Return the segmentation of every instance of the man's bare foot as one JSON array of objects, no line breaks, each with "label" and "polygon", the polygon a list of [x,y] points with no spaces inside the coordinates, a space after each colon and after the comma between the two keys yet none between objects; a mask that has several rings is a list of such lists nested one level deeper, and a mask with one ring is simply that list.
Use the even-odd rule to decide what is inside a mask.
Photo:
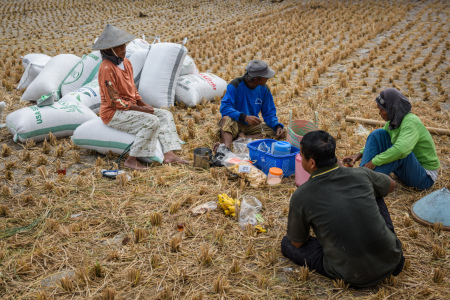
[{"label": "man's bare foot", "polygon": [[171,151],[168,152],[164,154],[164,158],[163,163],[175,163],[173,162],[184,164],[189,164],[189,161],[184,160],[179,157],[176,155]]},{"label": "man's bare foot", "polygon": [[146,170],[150,168],[146,167],[139,162],[136,157],[130,156],[129,156],[124,163],[124,166],[132,169],[139,170]]},{"label": "man's bare foot", "polygon": [[221,143],[219,142],[218,142],[214,144],[213,147],[213,153],[217,153],[216,152],[219,147]]},{"label": "man's bare foot", "polygon": [[247,137],[242,131],[240,134],[239,132],[238,138],[241,138],[246,139]]}]

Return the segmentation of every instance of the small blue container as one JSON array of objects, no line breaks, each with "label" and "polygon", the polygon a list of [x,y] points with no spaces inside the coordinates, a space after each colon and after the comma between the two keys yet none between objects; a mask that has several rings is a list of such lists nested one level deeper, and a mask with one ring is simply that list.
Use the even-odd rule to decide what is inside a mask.
[{"label": "small blue container", "polygon": [[291,144],[287,142],[283,141],[278,141],[274,143],[274,149],[273,154],[279,156],[289,155],[291,151]]},{"label": "small blue container", "polygon": [[265,142],[268,147],[271,148],[273,143],[276,143],[277,141],[270,139],[261,139],[263,140],[258,140],[248,143],[247,146],[249,150],[250,157],[252,161],[255,161],[253,165],[255,166],[266,174],[268,174],[270,168],[275,167],[279,168],[283,170],[283,176],[287,177],[295,174],[295,157],[300,151],[298,147],[291,146],[290,153],[286,155],[280,156],[266,152],[259,151],[258,147],[260,143]]}]

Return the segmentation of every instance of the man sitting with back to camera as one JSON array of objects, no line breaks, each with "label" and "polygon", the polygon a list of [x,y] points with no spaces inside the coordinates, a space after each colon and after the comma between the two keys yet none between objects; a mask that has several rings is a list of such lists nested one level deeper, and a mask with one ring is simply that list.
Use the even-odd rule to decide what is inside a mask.
[{"label": "man sitting with back to camera", "polygon": [[[242,77],[234,79],[228,84],[226,93],[221,102],[220,110],[222,117],[218,125],[220,126],[218,133],[220,135],[221,141],[230,150],[232,141],[238,137],[258,139],[263,138],[266,136],[278,139],[284,136],[284,128],[283,124],[279,123],[276,113],[276,109],[271,92],[266,83],[268,79],[275,75],[275,71],[269,68],[266,62],[259,60],[251,60],[245,68],[246,72]],[[214,144],[214,151],[216,151],[220,143]],[[258,116],[261,111],[264,123]]]},{"label": "man sitting with back to camera", "polygon": [[[302,167],[312,176],[293,193],[290,202],[287,229],[287,235],[281,240],[281,249],[283,254],[299,265],[306,266],[327,277],[341,279],[354,287],[364,287],[373,285],[392,275],[396,276],[403,270],[404,260],[401,243],[395,233],[391,218],[383,198],[395,189],[395,181],[385,174],[375,172],[367,168],[349,168],[338,166],[335,154],[336,143],[333,137],[323,130],[306,133],[301,142]],[[311,227],[316,237],[309,236]]]}]

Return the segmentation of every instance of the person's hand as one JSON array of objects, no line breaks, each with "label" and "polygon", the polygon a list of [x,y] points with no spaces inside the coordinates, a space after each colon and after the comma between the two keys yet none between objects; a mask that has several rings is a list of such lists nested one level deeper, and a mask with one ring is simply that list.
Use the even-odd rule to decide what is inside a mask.
[{"label": "person's hand", "polygon": [[146,106],[139,106],[141,112],[150,113],[148,114],[153,114],[154,112],[154,108],[148,105]]},{"label": "person's hand", "polygon": [[258,117],[254,116],[252,116],[248,115],[247,117],[246,115],[245,122],[246,122],[250,125],[254,126],[258,125],[262,122]]},{"label": "person's hand", "polygon": [[352,165],[353,165],[359,160],[362,158],[362,154],[361,153],[357,153],[359,154],[350,155],[343,158],[342,161],[346,160],[347,159],[351,159]]},{"label": "person's hand", "polygon": [[276,139],[280,139],[280,138],[284,137],[285,131],[283,128],[279,127],[278,127],[276,131]]},{"label": "person's hand", "polygon": [[376,166],[375,167],[372,163],[372,161],[370,161],[368,162],[363,166],[369,169],[373,170]]}]

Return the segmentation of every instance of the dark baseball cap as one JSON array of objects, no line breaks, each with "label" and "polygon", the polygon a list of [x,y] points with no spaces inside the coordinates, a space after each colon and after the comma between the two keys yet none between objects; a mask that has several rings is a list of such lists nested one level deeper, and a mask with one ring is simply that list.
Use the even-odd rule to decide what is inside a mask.
[{"label": "dark baseball cap", "polygon": [[275,75],[275,71],[269,68],[267,63],[261,60],[253,60],[248,63],[248,64],[245,69],[251,77],[257,77],[270,78],[274,76]]}]

